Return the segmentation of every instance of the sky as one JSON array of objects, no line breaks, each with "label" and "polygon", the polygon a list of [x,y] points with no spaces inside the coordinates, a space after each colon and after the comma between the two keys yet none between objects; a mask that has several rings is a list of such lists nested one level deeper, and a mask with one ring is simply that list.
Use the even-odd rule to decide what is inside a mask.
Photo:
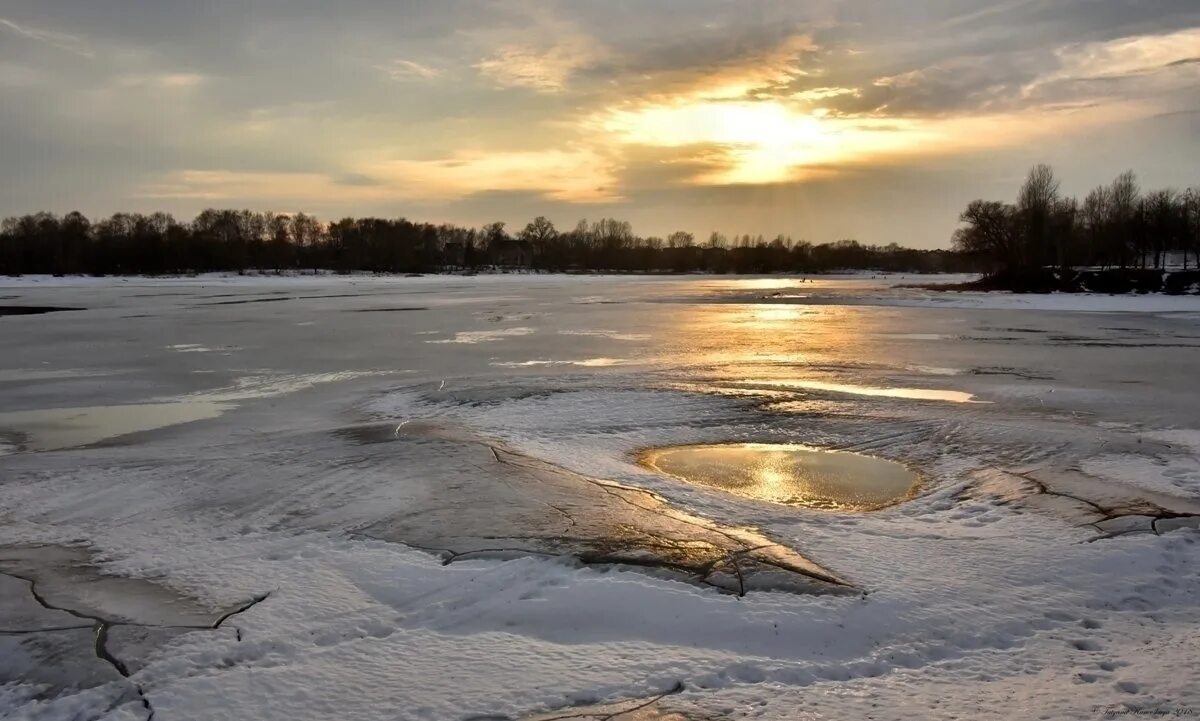
[{"label": "sky", "polygon": [[517,229],[538,214],[567,229],[584,217],[629,219],[639,234],[783,234],[815,243],[853,237],[865,243],[945,248],[964,205],[976,197],[1011,199],[1030,164],[1053,164],[1066,192],[1080,195],[1131,167],[1149,187],[1200,185],[1200,2],[1189,0],[432,0],[0,0],[0,214],[167,210],[186,220],[205,207],[240,207],[336,217],[374,215],[474,225],[500,220]]}]

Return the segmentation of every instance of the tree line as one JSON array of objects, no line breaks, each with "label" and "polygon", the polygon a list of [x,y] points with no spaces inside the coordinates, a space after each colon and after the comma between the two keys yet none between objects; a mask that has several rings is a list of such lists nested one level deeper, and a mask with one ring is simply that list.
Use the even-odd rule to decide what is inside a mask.
[{"label": "tree line", "polygon": [[682,230],[663,237],[635,235],[630,222],[606,218],[563,231],[541,216],[513,234],[502,221],[476,228],[379,218],[346,218],[329,224],[304,213],[288,214],[210,208],[184,223],[165,213],[120,213],[93,221],[77,211],[61,216],[45,212],[4,219],[0,225],[0,274],[90,274],[94,275],[181,274],[219,271],[280,271],[325,270],[341,272],[419,273],[496,268],[565,272],[612,272],[815,273],[844,269],[873,269],[889,272],[960,272],[977,270],[979,262],[973,255],[953,251],[865,245],[853,240],[815,244],[781,235],[771,239],[747,235],[728,237],[716,231],[703,241]]},{"label": "tree line", "polygon": [[637,235],[629,222],[607,217],[562,231],[542,216],[513,233],[500,221],[479,228],[372,217],[323,222],[310,215],[227,209],[206,209],[187,223],[165,213],[120,213],[93,221],[77,211],[61,216],[45,212],[7,218],[0,222],[0,274],[182,274],[218,271],[258,272],[314,270],[418,273],[496,268],[565,272],[819,273],[843,269],[872,269],[887,272],[985,272],[1005,285],[1018,285],[1053,271],[1061,283],[1077,268],[1144,272],[1180,264],[1200,268],[1200,189],[1143,191],[1131,170],[1088,193],[1083,200],[1063,195],[1052,167],[1037,164],[1029,173],[1013,203],[976,199],[963,211],[949,251],[862,244],[854,240],[815,244],[782,235],[771,238],[712,234],[704,240],[681,230],[662,237]]},{"label": "tree line", "polygon": [[1109,184],[1096,187],[1081,200],[1061,194],[1059,181],[1050,165],[1038,164],[1030,170],[1013,203],[974,199],[959,217],[963,225],[954,233],[952,248],[980,260],[994,278],[1026,278],[1054,270],[1060,280],[1083,267],[1094,271],[1160,271],[1171,266],[1200,268],[1200,188],[1143,191],[1133,171],[1124,172]]}]

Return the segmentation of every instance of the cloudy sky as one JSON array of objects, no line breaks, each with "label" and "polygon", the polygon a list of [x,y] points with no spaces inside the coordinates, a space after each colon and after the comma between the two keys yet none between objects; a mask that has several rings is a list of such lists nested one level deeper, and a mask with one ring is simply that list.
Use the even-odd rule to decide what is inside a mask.
[{"label": "cloudy sky", "polygon": [[310,212],[324,217],[375,214],[475,224],[501,219],[517,226],[542,213],[562,226],[603,215],[630,219],[639,233],[784,233],[818,242],[847,237],[925,247],[946,246],[959,209],[974,197],[1012,198],[1027,166],[1041,160],[1055,165],[1068,192],[1080,193],[1130,167],[1146,185],[1200,185],[1200,2],[1193,0],[250,0],[0,0],[0,212],[168,210],[185,219],[209,205]]}]

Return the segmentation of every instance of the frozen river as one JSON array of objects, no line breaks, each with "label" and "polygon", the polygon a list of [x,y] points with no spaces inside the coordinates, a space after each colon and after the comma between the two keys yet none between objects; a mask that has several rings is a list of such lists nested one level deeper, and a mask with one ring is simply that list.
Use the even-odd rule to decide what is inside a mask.
[{"label": "frozen river", "polygon": [[[666,697],[633,713],[599,710],[589,719],[1101,718],[1110,709],[1200,714],[1200,547],[1195,514],[1200,513],[1200,298],[944,294],[893,287],[902,279],[511,276],[396,278],[0,279],[0,308],[65,308],[47,313],[0,312],[0,716],[46,719],[519,719],[587,704]],[[638,460],[650,448],[730,443],[774,444],[866,454],[907,466],[920,481],[902,501],[867,513],[777,502],[655,472]]]}]

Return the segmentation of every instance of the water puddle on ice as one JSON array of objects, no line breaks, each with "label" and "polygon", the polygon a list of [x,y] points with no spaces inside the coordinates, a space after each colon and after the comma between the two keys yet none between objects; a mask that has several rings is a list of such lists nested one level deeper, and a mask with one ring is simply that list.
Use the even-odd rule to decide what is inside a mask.
[{"label": "water puddle on ice", "polygon": [[959,375],[963,373],[963,369],[915,364],[905,365],[905,369],[913,372],[927,375],[950,376]]},{"label": "water puddle on ice", "polygon": [[558,335],[601,337],[613,340],[630,341],[637,341],[648,340],[651,336],[648,334],[630,333],[625,333],[609,330],[559,330]]},{"label": "water puddle on ice", "polygon": [[595,368],[610,367],[629,364],[631,361],[624,359],[601,357],[577,360],[535,360],[515,362],[494,362],[489,365],[497,367],[517,368],[526,367],[542,367],[565,366],[590,367]]},{"label": "water puddle on ice", "polygon": [[752,379],[744,381],[745,384],[762,385],[775,387],[803,389],[866,396],[899,398],[917,400],[939,401],[961,403],[983,403],[987,401],[978,401],[973,394],[959,391],[936,389],[858,386],[859,385],[803,380]]},{"label": "water puddle on ice", "polygon": [[919,333],[879,333],[881,337],[900,340],[936,341],[949,339],[951,337],[943,334]]},{"label": "water puddle on ice", "polygon": [[166,350],[182,353],[211,353],[221,351],[233,351],[242,350],[242,348],[235,346],[223,346],[215,348],[197,344],[178,344],[166,346]]},{"label": "water puddle on ice", "polygon": [[61,408],[0,413],[0,454],[11,453],[13,445],[20,451],[50,451],[87,446],[118,437],[217,417],[247,401],[282,396],[321,385],[408,371],[343,371],[332,373],[283,375],[263,374],[237,378],[232,385],[178,397],[159,398],[152,402],[102,406]]},{"label": "water puddle on ice", "polygon": [[14,306],[0,305],[0,316],[14,315],[33,315],[57,312],[84,310],[82,308],[72,307],[38,306]]},{"label": "water puddle on ice", "polygon": [[114,375],[115,371],[109,371],[89,369],[6,369],[0,371],[0,383],[7,383],[11,382],[22,383],[31,381],[58,380]]},{"label": "water puddle on ice", "polygon": [[530,335],[534,333],[534,329],[526,327],[517,327],[494,330],[480,331],[464,331],[455,333],[454,337],[446,339],[428,340],[424,342],[435,344],[473,344],[498,341],[511,337]]},{"label": "water puddle on ice", "polygon": [[19,446],[28,451],[48,451],[85,446],[116,437],[216,417],[233,407],[229,404],[207,401],[181,401],[177,402],[65,408],[0,413],[0,430],[9,430],[23,439]]},{"label": "water puddle on ice", "polygon": [[645,451],[638,458],[644,467],[687,481],[762,500],[831,510],[864,511],[876,510],[909,498],[919,485],[919,477],[903,465],[882,459],[852,453],[826,450],[796,444],[727,444],[670,447]]}]

